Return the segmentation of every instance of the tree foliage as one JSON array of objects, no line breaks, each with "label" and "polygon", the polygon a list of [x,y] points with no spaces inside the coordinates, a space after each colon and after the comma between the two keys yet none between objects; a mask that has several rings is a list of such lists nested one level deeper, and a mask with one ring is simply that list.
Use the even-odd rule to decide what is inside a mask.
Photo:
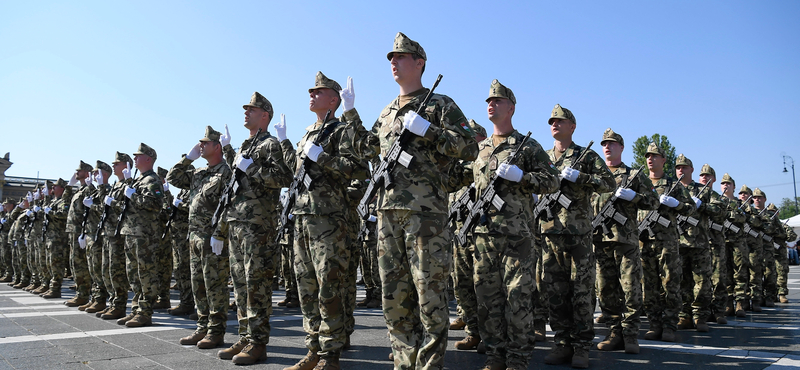
[{"label": "tree foliage", "polygon": [[[775,205],[779,207],[779,218],[784,219],[797,215],[800,212],[796,209],[796,205],[795,201],[790,198],[783,198],[780,202]],[[800,204],[800,196],[797,199],[798,204]]]},{"label": "tree foliage", "polygon": [[676,151],[669,141],[666,135],[661,135],[657,133],[650,137],[644,136],[639,137],[634,143],[633,150],[634,161],[631,167],[636,168],[642,165],[646,165],[645,155],[648,147],[651,142],[656,142],[666,155],[667,160],[664,167],[664,172],[670,176],[674,176],[675,172]]}]

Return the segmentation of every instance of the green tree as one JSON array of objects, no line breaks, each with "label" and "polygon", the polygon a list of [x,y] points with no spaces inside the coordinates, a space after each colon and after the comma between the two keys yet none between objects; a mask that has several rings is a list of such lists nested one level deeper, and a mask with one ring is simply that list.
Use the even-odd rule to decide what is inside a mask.
[{"label": "green tree", "polygon": [[634,161],[631,167],[636,168],[642,165],[646,165],[646,160],[645,155],[648,147],[651,142],[656,142],[666,155],[667,160],[664,167],[665,173],[671,176],[674,176],[675,172],[676,151],[669,141],[666,135],[661,135],[657,133],[650,137],[644,136],[639,137],[634,143],[633,148]]},{"label": "green tree", "polygon": [[[784,219],[797,215],[799,213],[795,206],[796,205],[795,201],[790,198],[783,198],[780,202],[775,205],[779,207],[779,218]],[[798,203],[800,203],[800,197],[797,198]]]}]

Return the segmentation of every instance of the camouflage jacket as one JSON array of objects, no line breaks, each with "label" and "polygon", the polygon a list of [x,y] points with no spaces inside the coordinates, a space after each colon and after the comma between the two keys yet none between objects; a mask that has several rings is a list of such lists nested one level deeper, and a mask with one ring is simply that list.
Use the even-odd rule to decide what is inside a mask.
[{"label": "camouflage jacket", "polygon": [[105,184],[97,184],[96,188],[89,195],[93,202],[92,206],[90,207],[86,229],[87,234],[94,238],[97,233],[97,229],[99,225],[105,206],[104,200],[106,195],[110,194],[113,185]]},{"label": "camouflage jacket", "polygon": [[711,194],[710,200],[712,204],[716,204],[719,210],[718,212],[709,216],[708,233],[709,231],[709,241],[712,247],[715,246],[715,242],[720,244],[716,247],[724,247],[725,231],[724,222],[728,216],[728,203],[720,194],[709,187]]},{"label": "camouflage jacket", "polygon": [[10,212],[4,213],[2,217],[7,221],[2,224],[2,228],[0,228],[0,245],[2,241],[10,244],[11,240],[10,236],[13,227],[20,214],[24,212],[21,207],[16,207]]},{"label": "camouflage jacket", "polygon": [[102,233],[107,237],[114,236],[117,226],[119,220],[119,216],[125,200],[124,190],[127,185],[133,183],[134,179],[130,179],[126,180],[118,181],[112,185],[109,195],[113,199],[110,206],[108,207],[107,212],[108,212]]},{"label": "camouflage jacket", "polygon": [[[627,188],[633,190],[636,194],[630,202],[622,199],[616,199],[613,205],[616,211],[628,218],[624,226],[612,219],[607,221],[606,225],[608,225],[613,235],[610,237],[602,233],[602,228],[598,228],[593,231],[593,242],[606,241],[634,245],[638,245],[638,231],[637,214],[638,210],[653,210],[659,207],[659,200],[648,174],[647,169],[634,173],[634,170],[622,162],[612,173],[618,187],[622,186],[623,182],[628,181]],[[595,193],[592,197],[592,206],[596,215],[601,210],[613,195],[613,193]]]},{"label": "camouflage jacket", "polygon": [[190,203],[189,195],[190,191],[187,186],[187,188],[180,189],[178,194],[174,197],[181,201],[176,208],[173,204],[172,208],[175,208],[176,213],[172,221],[170,228],[170,233],[173,238],[173,240],[182,238],[185,239],[188,237],[189,211]]},{"label": "camouflage jacket", "polygon": [[[433,94],[421,115],[431,123],[423,138],[413,134],[406,146],[406,152],[413,156],[412,165],[408,168],[398,164],[392,174],[396,186],[389,190],[382,187],[378,193],[378,209],[383,210],[395,209],[437,213],[447,213],[448,193],[457,190],[459,181],[450,177],[460,160],[473,161],[477,157],[478,151],[477,144],[467,126],[467,120],[461,110],[452,99],[445,95]],[[429,90],[424,88],[412,93],[413,97],[404,106],[400,106],[400,97],[396,98],[384,108],[370,131],[356,141],[355,150],[366,159],[370,159],[381,153],[386,154],[394,142],[398,139],[403,128],[403,116],[410,111],[416,111]],[[350,122],[357,121],[356,113],[354,109],[345,113],[344,118]]]},{"label": "camouflage jacket", "polygon": [[589,150],[580,163],[575,162],[585,149],[573,142],[558,160],[554,159],[555,148],[546,151],[555,168],[559,172],[565,168],[570,167],[580,172],[575,183],[561,179],[560,186],[561,193],[572,201],[569,210],[556,204],[554,219],[549,221],[540,218],[539,226],[542,234],[558,234],[581,235],[592,232],[591,222],[594,216],[590,202],[593,193],[606,193],[615,189],[615,182],[614,177],[603,160],[594,151]]},{"label": "camouflage jacket", "polygon": [[776,211],[767,210],[764,215],[768,218],[770,226],[769,231],[765,231],[765,234],[772,238],[774,242],[781,243],[785,243],[787,239],[786,231],[781,222],[778,215],[774,214],[778,212]]},{"label": "camouflage jacket", "polygon": [[746,218],[745,224],[743,230],[743,234],[752,239],[760,240],[760,232],[764,230],[766,221],[763,215],[760,215],[760,210],[756,209],[752,203],[748,203],[742,207],[744,213]]},{"label": "camouflage jacket", "polygon": [[189,189],[186,200],[180,204],[188,206],[188,222],[189,232],[205,235],[211,235],[214,231],[211,227],[213,216],[223,191],[233,173],[227,163],[223,161],[214,166],[195,169],[191,164],[192,160],[186,159],[185,154],[181,161],[171,168],[166,178],[171,184],[184,189]]},{"label": "camouflage jacket", "polygon": [[723,195],[719,198],[725,203],[726,213],[726,217],[723,222],[723,226],[726,226],[724,234],[727,242],[736,242],[742,239],[744,235],[743,229],[746,216],[743,210],[740,208],[741,204],[741,200],[737,199],[730,199]]},{"label": "camouflage jacket", "polygon": [[[558,172],[553,168],[549,158],[539,143],[534,138],[529,138],[515,162],[509,164],[518,166],[523,172],[523,176],[520,182],[514,182],[498,179],[495,183],[496,194],[506,202],[501,212],[492,205],[485,215],[489,221],[486,225],[479,225],[475,228],[474,233],[502,234],[525,236],[531,237],[533,233],[530,229],[530,221],[533,216],[530,198],[533,193],[547,194],[556,191],[559,186]],[[477,159],[472,163],[472,172],[474,176],[476,199],[487,190],[490,181],[500,164],[504,163],[509,155],[520,145],[525,136],[515,130],[505,140],[494,147],[492,137],[487,138],[478,144],[479,152]]]},{"label": "camouflage jacket", "polygon": [[785,224],[784,223],[783,227],[786,233],[786,242],[793,242],[797,240],[798,236],[795,232],[793,228]]},{"label": "camouflage jacket", "polygon": [[[658,223],[653,224],[653,234],[652,238],[646,230],[640,234],[640,240],[679,241],[680,237],[676,225],[676,218],[678,215],[691,216],[695,214],[695,205],[688,190],[681,184],[677,185],[670,195],[679,201],[678,207],[671,208],[659,203],[657,210],[660,216],[666,218],[670,223],[666,227]],[[659,197],[668,191],[678,180],[667,176],[664,176],[653,183],[654,189]],[[650,211],[640,210],[638,213],[638,221],[640,222],[647,216]]]},{"label": "camouflage jacket", "polygon": [[696,227],[689,222],[684,222],[678,221],[679,227],[683,229],[680,241],[680,246],[688,248],[709,248],[709,219],[713,216],[715,217],[721,213],[720,201],[713,198],[712,189],[707,187],[700,195],[699,193],[705,186],[693,180],[687,187],[691,195],[700,199],[702,203],[693,216],[687,216],[697,220]]},{"label": "camouflage jacket", "polygon": [[53,198],[46,207],[50,207],[50,211],[46,216],[48,223],[46,234],[46,237],[53,240],[66,233],[66,222],[69,211],[67,204],[67,199],[70,199],[66,191],[60,198],[53,197]]},{"label": "camouflage jacket", "polygon": [[83,201],[86,196],[89,196],[94,189],[94,185],[86,186],[88,185],[81,185],[71,198],[68,205],[68,214],[66,227],[66,231],[72,233],[80,233],[84,214],[87,208],[83,205]]},{"label": "camouflage jacket", "polygon": [[171,215],[173,207],[173,202],[174,198],[170,190],[163,190],[163,183],[162,188],[164,196],[163,204],[159,213],[160,222],[165,227]]},{"label": "camouflage jacket", "polygon": [[159,213],[162,208],[164,197],[161,178],[153,170],[149,170],[142,173],[141,176],[134,181],[129,186],[137,190],[131,197],[123,221],[122,228],[120,234],[123,235],[137,236],[160,237],[164,225],[159,221]]},{"label": "camouflage jacket", "polygon": [[21,212],[17,216],[12,226],[9,236],[9,242],[16,241],[21,242],[25,239],[23,234],[28,218],[26,214],[27,209],[19,208]]}]

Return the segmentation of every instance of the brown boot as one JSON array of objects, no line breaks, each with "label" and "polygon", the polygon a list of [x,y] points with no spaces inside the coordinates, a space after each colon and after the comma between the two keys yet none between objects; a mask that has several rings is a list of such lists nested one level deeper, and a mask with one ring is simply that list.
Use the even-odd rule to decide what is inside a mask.
[{"label": "brown boot", "polygon": [[94,298],[92,298],[86,303],[78,307],[79,310],[81,311],[85,311],[88,307],[92,306],[95,302]]},{"label": "brown boot", "polygon": [[624,335],[623,342],[624,340],[624,345],[625,353],[630,354],[638,354],[640,351],[640,347],[638,341],[637,335]]},{"label": "brown boot", "polygon": [[31,283],[28,281],[21,281],[16,284],[12,286],[15,289],[21,289],[29,285]]},{"label": "brown boot", "polygon": [[248,365],[253,364],[259,361],[267,360],[267,353],[265,344],[256,344],[250,343],[243,348],[241,352],[235,355],[232,359],[232,363],[239,365]]},{"label": "brown boot", "polygon": [[366,303],[366,308],[380,308],[382,305],[382,295],[380,289],[376,288],[372,291],[372,294],[370,300]]},{"label": "brown boot", "polygon": [[574,350],[572,346],[568,345],[567,346],[555,345],[549,354],[544,358],[545,364],[556,365],[564,364],[570,362],[572,359],[574,354]]},{"label": "brown boot", "polygon": [[597,344],[597,349],[603,351],[614,351],[624,349],[625,346],[622,335],[616,332],[611,332],[604,340]]},{"label": "brown boot", "polygon": [[136,316],[137,315],[132,312],[131,313],[117,320],[117,324],[120,325],[125,325],[125,324]]},{"label": "brown boot", "polygon": [[372,291],[368,289],[367,291],[366,289],[366,295],[364,299],[356,303],[356,307],[364,308],[371,299],[372,297]]},{"label": "brown boot", "polygon": [[706,321],[706,319],[695,319],[694,322],[697,332],[707,332],[709,331],[709,327]]},{"label": "brown boot", "polygon": [[457,319],[453,321],[450,325],[449,330],[462,330],[466,327],[466,323],[459,317]]},{"label": "brown boot", "polygon": [[782,294],[783,295],[779,295],[779,302],[782,303],[789,303],[787,296]]},{"label": "brown boot", "polygon": [[669,328],[665,328],[662,333],[661,337],[661,341],[668,342],[674,342],[675,340],[675,332],[673,329]]},{"label": "brown boot", "polygon": [[61,291],[60,287],[57,289],[53,289],[43,295],[42,294],[42,298],[49,299],[57,298],[61,298]]},{"label": "brown boot", "polygon": [[152,309],[169,309],[170,307],[170,303],[169,299],[165,299],[159,298],[153,305]]},{"label": "brown boot", "polygon": [[44,293],[49,290],[49,289],[48,285],[44,285],[44,284],[38,288],[32,291],[32,293],[39,295],[43,294]]},{"label": "brown boot", "polygon": [[198,330],[199,331],[196,331],[192,334],[188,336],[180,338],[179,343],[179,344],[184,345],[197,345],[199,341],[200,341],[206,336],[207,332]]},{"label": "brown boot", "polygon": [[678,330],[682,330],[691,329],[695,327],[693,322],[691,318],[687,317],[680,317],[678,322],[677,327]]},{"label": "brown boot", "polygon": [[218,358],[225,360],[230,360],[236,355],[241,352],[243,348],[245,348],[248,344],[248,340],[244,337],[240,337],[238,341],[229,348],[218,351]]},{"label": "brown boot", "polygon": [[285,306],[287,308],[296,308],[300,307],[300,302],[298,298],[294,297],[288,301]]},{"label": "brown boot", "polygon": [[589,355],[588,350],[581,348],[575,348],[571,363],[572,368],[578,368],[583,369],[588,368],[589,364]]},{"label": "brown boot", "polygon": [[224,343],[224,333],[222,334],[208,334],[201,340],[197,343],[197,347],[201,349],[212,349],[217,347]]},{"label": "brown boot", "polygon": [[752,302],[752,306],[751,308],[753,312],[762,312],[761,303],[761,301],[759,300],[753,300]]},{"label": "brown boot", "polygon": [[314,370],[339,370],[340,368],[339,359],[338,355],[332,355],[330,356],[321,357],[319,362],[314,368]]},{"label": "brown boot", "polygon": [[111,306],[107,306],[104,310],[96,312],[95,315],[97,318],[101,318],[103,314],[105,314],[113,309],[113,307]]},{"label": "brown boot", "polygon": [[78,307],[86,304],[90,301],[89,300],[88,298],[80,298],[76,296],[71,299],[65,302],[64,304],[69,307]]},{"label": "brown boot", "polygon": [[151,326],[152,324],[152,317],[141,314],[136,314],[132,319],[125,323],[126,327],[138,327]]},{"label": "brown boot", "polygon": [[318,364],[320,360],[319,356],[315,353],[309,351],[304,358],[303,358],[296,364],[292,366],[282,369],[285,370],[311,370]]},{"label": "brown boot", "polygon": [[534,322],[535,342],[546,342],[546,325],[545,321],[541,320],[535,320]]},{"label": "brown boot", "polygon": [[[125,317],[125,313],[126,311],[125,307],[114,307],[107,311],[103,314],[101,316],[102,319],[106,320],[119,319]],[[126,321],[122,323],[123,325]]]},{"label": "brown boot", "polygon": [[184,304],[179,304],[179,305],[172,308],[168,311],[170,315],[177,316],[182,316],[191,314],[193,310],[193,308],[188,305]]},{"label": "brown boot", "polygon": [[96,301],[95,303],[85,309],[84,311],[88,313],[93,313],[104,310],[107,306],[105,301]]},{"label": "brown boot", "polygon": [[482,339],[478,336],[469,335],[461,340],[456,342],[454,345],[455,349],[460,350],[472,350],[476,349],[481,340]]},{"label": "brown boot", "polygon": [[736,302],[735,313],[736,317],[741,318],[745,318],[746,314],[745,310],[744,303],[743,301],[738,301]]}]

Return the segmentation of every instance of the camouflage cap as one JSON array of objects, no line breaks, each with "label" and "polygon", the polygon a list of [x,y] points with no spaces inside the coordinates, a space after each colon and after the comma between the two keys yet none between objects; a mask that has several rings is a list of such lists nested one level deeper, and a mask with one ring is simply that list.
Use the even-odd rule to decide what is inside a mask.
[{"label": "camouflage cap", "polygon": [[63,188],[66,188],[68,184],[68,182],[62,178],[60,178],[55,182],[54,186],[59,186]]},{"label": "camouflage cap", "polygon": [[87,171],[91,172],[93,170],[92,166],[86,163],[81,160],[79,165],[76,171]]},{"label": "camouflage cap", "polygon": [[16,201],[10,198],[6,198],[3,204],[14,205],[16,204]]},{"label": "camouflage cap", "polygon": [[666,158],[664,151],[659,147],[657,143],[653,142],[651,142],[648,146],[645,156],[648,154],[652,154],[659,155]]},{"label": "camouflage cap", "polygon": [[54,184],[51,180],[46,180],[45,182],[45,186],[49,189],[53,189],[51,188],[55,185]]},{"label": "camouflage cap", "polygon": [[556,104],[551,113],[551,117],[548,120],[548,124],[552,124],[552,121],[556,119],[568,119],[572,121],[572,122],[576,124],[576,120],[574,116],[570,110],[563,108],[560,104]]},{"label": "camouflage cap", "polygon": [[686,166],[694,168],[691,160],[687,158],[684,154],[680,153],[676,159],[675,167],[676,166]]},{"label": "camouflage cap", "polygon": [[96,164],[96,168],[102,171],[105,171],[111,173],[113,172],[110,166],[106,163],[102,161],[98,160]]},{"label": "camouflage cap", "polygon": [[115,155],[115,159],[112,163],[112,165],[117,163],[126,162],[132,165],[133,163],[132,159],[131,158],[128,154],[122,153],[117,151]]},{"label": "camouflage cap", "polygon": [[487,137],[487,133],[484,127],[483,127],[479,124],[473,119],[469,119],[468,124],[468,126],[472,132],[474,136],[478,136]]},{"label": "camouflage cap", "polygon": [[207,126],[206,128],[204,137],[199,140],[201,142],[207,142],[211,141],[218,142],[220,141],[221,133],[215,130],[210,126]]},{"label": "camouflage cap", "polygon": [[315,77],[315,86],[307,90],[310,92],[314,90],[326,88],[331,89],[339,93],[342,89],[340,85],[335,81],[326,77],[320,70]]},{"label": "camouflage cap", "polygon": [[602,137],[601,143],[607,141],[614,141],[620,143],[623,147],[624,145],[624,140],[621,135],[618,134],[614,132],[611,128],[607,128],[604,132],[603,135],[603,139]]},{"label": "camouflage cap", "polygon": [[489,96],[486,100],[487,103],[491,98],[505,98],[511,100],[512,104],[516,104],[516,99],[514,95],[512,90],[503,85],[495,78],[491,83]]},{"label": "camouflage cap", "polygon": [[141,142],[136,152],[134,152],[134,155],[146,155],[150,157],[154,160],[158,159],[157,158],[157,154],[156,151],[147,145]]},{"label": "camouflage cap", "polygon": [[767,207],[767,210],[772,211],[776,211],[778,210],[777,206],[774,205],[774,203],[770,203]]},{"label": "camouflage cap", "polygon": [[260,108],[270,113],[270,117],[273,117],[273,109],[272,105],[269,100],[262,95],[258,92],[254,92],[248,104],[243,105],[243,109],[247,109],[249,107],[253,107]]},{"label": "camouflage cap", "polygon": [[715,171],[710,165],[706,164],[704,164],[701,168],[700,175],[704,175],[705,174],[710,175],[714,177],[716,177]]},{"label": "camouflage cap", "polygon": [[752,193],[753,197],[758,197],[760,196],[766,198],[766,194],[760,189],[759,188],[755,188]]},{"label": "camouflage cap", "polygon": [[730,183],[734,185],[735,187],[735,182],[733,178],[727,173],[726,172],[723,176],[721,181],[719,182],[722,183]]},{"label": "camouflage cap", "polygon": [[168,173],[168,170],[165,169],[159,166],[158,168],[157,166],[157,173],[162,179],[166,177]]},{"label": "camouflage cap", "polygon": [[740,193],[738,194],[744,193],[748,195],[752,195],[753,193],[751,189],[745,184],[743,184],[738,193]]},{"label": "camouflage cap", "polygon": [[387,59],[391,60],[393,53],[410,53],[415,54],[420,57],[424,60],[427,61],[426,53],[419,43],[410,39],[406,35],[399,31],[395,38],[394,42],[394,46],[393,50],[387,53]]}]

